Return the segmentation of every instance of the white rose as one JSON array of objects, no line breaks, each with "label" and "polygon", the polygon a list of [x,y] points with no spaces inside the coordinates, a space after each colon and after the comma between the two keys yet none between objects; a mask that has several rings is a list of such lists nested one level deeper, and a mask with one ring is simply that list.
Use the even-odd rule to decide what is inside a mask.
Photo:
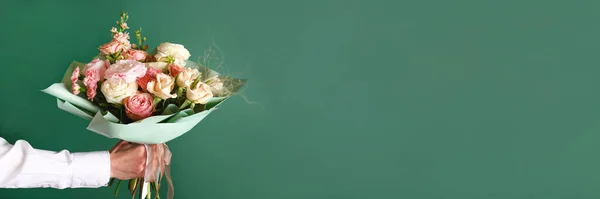
[{"label": "white rose", "polygon": [[213,76],[205,81],[211,88],[211,91],[216,95],[223,94],[225,87],[224,89],[224,85],[221,79],[217,76]]},{"label": "white rose", "polygon": [[108,80],[103,82],[101,86],[101,91],[104,95],[107,101],[107,102],[115,104],[122,104],[123,99],[127,97],[132,96],[137,92],[138,86],[136,82],[127,83],[125,79],[116,79],[112,80]]},{"label": "white rose", "polygon": [[164,72],[165,71],[167,70],[167,66],[168,64],[164,62],[146,62],[148,63],[143,63],[147,66],[145,67],[151,68],[155,68],[159,69]]},{"label": "white rose", "polygon": [[180,72],[177,77],[176,82],[178,86],[183,88],[191,86],[191,85],[200,75],[200,71],[199,73],[198,69],[185,68],[184,71]]},{"label": "white rose", "polygon": [[187,49],[185,49],[183,45],[166,42],[160,44],[157,48],[157,53],[155,56],[156,60],[160,61],[164,61],[169,59],[167,58],[170,57],[174,59],[174,63],[180,66],[185,66],[186,64],[185,60],[188,60],[191,55]]},{"label": "white rose", "polygon": [[213,94],[210,86],[201,82],[199,82],[194,86],[196,87],[189,87],[186,92],[186,96],[188,100],[192,101],[192,103],[199,104],[206,104],[213,96]]},{"label": "white rose", "polygon": [[175,83],[174,79],[170,76],[165,74],[160,73],[156,75],[156,80],[155,80],[148,82],[147,87],[148,92],[149,92],[162,99],[174,98],[178,95],[174,94],[171,94],[171,92],[174,88]]}]

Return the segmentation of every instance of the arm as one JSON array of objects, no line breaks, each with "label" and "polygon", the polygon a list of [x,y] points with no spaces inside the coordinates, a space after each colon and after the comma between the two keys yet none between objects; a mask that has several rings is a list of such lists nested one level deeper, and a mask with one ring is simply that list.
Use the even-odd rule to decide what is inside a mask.
[{"label": "arm", "polygon": [[69,188],[92,188],[106,186],[111,176],[111,165],[110,156],[108,151],[104,151],[80,153],[71,153],[66,150],[56,152],[34,149],[28,142],[21,140],[17,141],[14,145],[11,145],[2,138],[0,138],[0,188],[45,188],[47,187],[60,189]]}]

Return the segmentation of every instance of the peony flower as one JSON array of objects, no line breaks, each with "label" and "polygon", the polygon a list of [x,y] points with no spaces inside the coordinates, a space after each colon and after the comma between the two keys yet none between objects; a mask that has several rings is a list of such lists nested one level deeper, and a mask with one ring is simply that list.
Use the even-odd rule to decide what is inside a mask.
[{"label": "peony flower", "polygon": [[126,115],[131,119],[135,121],[144,119],[151,116],[153,112],[154,108],[153,100],[154,102],[153,95],[146,93],[138,92],[138,93],[130,97],[125,98],[123,102],[125,107]]},{"label": "peony flower", "polygon": [[109,55],[114,54],[124,49],[124,45],[116,40],[112,40],[112,41],[103,45],[99,47],[100,52],[105,55]]},{"label": "peony flower", "polygon": [[136,81],[140,87],[144,90],[147,90],[147,86],[148,82],[152,81],[156,79],[156,75],[163,72],[159,69],[155,68],[148,68],[145,76],[137,79]]},{"label": "peony flower", "polygon": [[114,79],[112,80],[108,80],[103,82],[101,87],[101,91],[104,95],[107,101],[107,102],[115,104],[122,104],[124,98],[132,96],[136,93],[138,88],[137,83],[133,82],[129,83],[124,80],[126,79]]},{"label": "peony flower", "polygon": [[180,87],[186,88],[187,87],[191,86],[191,85],[200,75],[200,71],[199,73],[198,69],[185,68],[185,70],[184,70],[178,74],[176,80],[176,84]]},{"label": "peony flower", "polygon": [[223,93],[225,88],[224,89],[224,85],[221,79],[217,75],[210,78],[205,81],[211,88],[211,91],[214,93],[212,94],[218,95]]},{"label": "peony flower", "polygon": [[75,68],[70,78],[70,79],[72,83],[72,92],[74,95],[78,95],[80,91],[79,92],[80,87],[78,83],[77,82],[80,74],[80,70],[79,67],[75,67]]},{"label": "peony flower", "polygon": [[213,93],[211,91],[211,87],[208,85],[201,82],[199,82],[193,87],[189,87],[186,92],[186,96],[188,100],[192,101],[192,103],[201,104],[205,104],[213,97]]},{"label": "peony flower", "polygon": [[106,70],[104,78],[108,80],[115,79],[124,79],[128,83],[135,82],[137,78],[143,77],[146,73],[147,69],[143,63],[133,60],[117,60],[115,64],[112,65]]},{"label": "peony flower", "polygon": [[146,51],[140,50],[128,50],[124,55],[125,59],[130,60],[142,61],[146,60],[147,55]]},{"label": "peony flower", "polygon": [[174,77],[175,77],[181,72],[185,70],[185,67],[180,66],[175,64],[169,64],[168,66],[169,74]]},{"label": "peony flower", "polygon": [[181,66],[185,66],[185,62],[190,56],[190,54],[188,50],[184,48],[184,46],[180,44],[175,44],[167,42],[165,42],[160,44],[157,48],[157,52],[155,56],[156,60],[159,61],[165,61],[170,59],[168,58],[172,58],[175,64]]},{"label": "peony flower", "polygon": [[171,94],[171,92],[174,88],[175,82],[174,83],[174,78],[170,76],[165,74],[160,73],[156,75],[156,80],[155,80],[148,82],[147,87],[148,92],[149,92],[162,99],[174,98],[178,95],[174,94]]}]

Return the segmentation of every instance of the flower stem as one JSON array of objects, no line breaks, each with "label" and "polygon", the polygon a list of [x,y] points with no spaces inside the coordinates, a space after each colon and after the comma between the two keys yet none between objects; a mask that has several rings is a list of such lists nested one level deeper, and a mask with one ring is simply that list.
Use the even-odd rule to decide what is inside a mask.
[{"label": "flower stem", "polygon": [[151,182],[150,184],[152,189],[154,190],[155,194],[155,199],[160,199],[159,188],[159,182]]},{"label": "flower stem", "polygon": [[191,102],[190,100],[186,100],[179,108],[181,110],[185,108],[192,103]]},{"label": "flower stem", "polygon": [[114,192],[115,196],[116,198],[118,196],[119,188],[122,182],[121,180],[118,180],[118,182],[116,186],[115,193]]}]

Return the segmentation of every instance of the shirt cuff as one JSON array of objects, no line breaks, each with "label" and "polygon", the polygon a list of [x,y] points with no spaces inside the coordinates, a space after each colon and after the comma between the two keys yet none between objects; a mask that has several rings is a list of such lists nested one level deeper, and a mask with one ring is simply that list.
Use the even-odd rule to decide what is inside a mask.
[{"label": "shirt cuff", "polygon": [[94,152],[73,153],[72,156],[73,157],[71,165],[72,171],[72,188],[95,188],[100,187],[107,186],[110,178],[110,156],[108,151],[100,151]]}]

